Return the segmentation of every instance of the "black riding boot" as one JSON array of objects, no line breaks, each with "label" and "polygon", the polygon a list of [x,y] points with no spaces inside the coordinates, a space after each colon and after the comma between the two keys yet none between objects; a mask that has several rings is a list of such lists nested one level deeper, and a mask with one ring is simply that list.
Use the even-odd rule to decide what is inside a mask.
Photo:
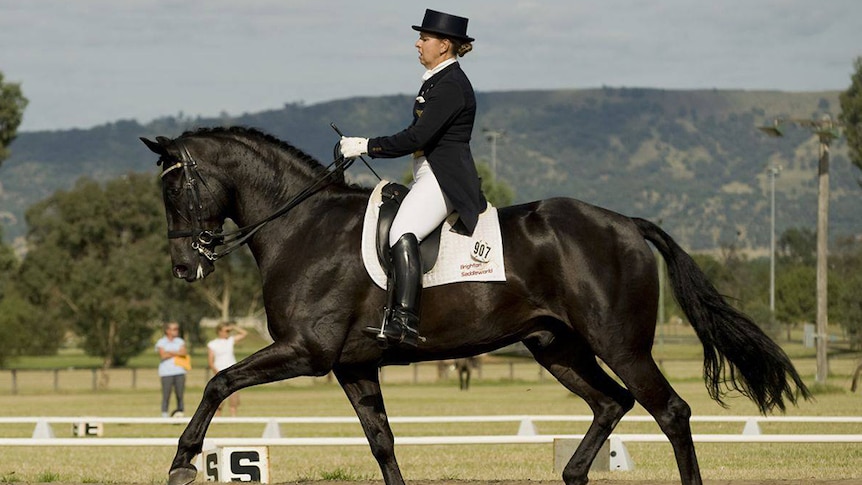
[{"label": "black riding boot", "polygon": [[396,244],[391,247],[392,268],[393,280],[389,283],[394,285],[393,308],[388,309],[388,319],[381,332],[376,335],[381,346],[395,345],[407,348],[416,348],[420,338],[418,333],[419,323],[420,299],[422,287],[422,267],[418,240],[414,234],[409,233],[400,237]]}]

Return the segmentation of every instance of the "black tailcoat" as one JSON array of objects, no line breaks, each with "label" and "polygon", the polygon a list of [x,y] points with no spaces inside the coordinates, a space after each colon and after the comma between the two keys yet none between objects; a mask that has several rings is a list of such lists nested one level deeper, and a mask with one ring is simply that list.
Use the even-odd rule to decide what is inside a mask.
[{"label": "black tailcoat", "polygon": [[394,135],[369,139],[368,154],[374,158],[394,158],[423,151],[443,191],[459,215],[460,229],[471,235],[478,221],[478,215],[486,209],[486,202],[469,146],[476,112],[475,96],[471,83],[460,67],[456,61],[424,82],[414,103],[412,124],[404,130]]}]

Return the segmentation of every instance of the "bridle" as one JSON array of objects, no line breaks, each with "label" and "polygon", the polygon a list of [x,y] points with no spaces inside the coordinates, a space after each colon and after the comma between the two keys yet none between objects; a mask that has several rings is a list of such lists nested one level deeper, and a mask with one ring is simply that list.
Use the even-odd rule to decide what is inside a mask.
[{"label": "bridle", "polygon": [[[162,179],[169,173],[181,168],[185,179],[184,189],[188,196],[188,209],[191,219],[192,228],[188,230],[168,230],[167,237],[173,239],[191,237],[191,247],[209,260],[214,262],[237,249],[249,240],[258,230],[271,221],[283,215],[334,181],[343,177],[343,173],[351,166],[355,159],[347,159],[337,153],[338,143],[335,148],[336,156],[331,164],[317,174],[308,185],[288,200],[272,214],[256,222],[226,233],[221,232],[221,228],[215,229],[207,229],[203,227],[203,209],[199,184],[212,194],[213,193],[199,172],[197,163],[182,140],[177,139],[175,142],[179,148],[180,156],[175,164],[165,167],[160,175]],[[218,251],[218,246],[225,246]]]}]

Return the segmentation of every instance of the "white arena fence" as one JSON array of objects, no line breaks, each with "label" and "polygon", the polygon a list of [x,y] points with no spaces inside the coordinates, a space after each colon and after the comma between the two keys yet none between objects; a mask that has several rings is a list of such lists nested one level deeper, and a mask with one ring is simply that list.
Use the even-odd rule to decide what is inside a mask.
[{"label": "white arena fence", "polygon": [[[122,438],[86,437],[60,438],[55,434],[53,425],[71,425],[73,430],[90,426],[101,436],[101,427],[105,424],[139,425],[186,424],[190,418],[110,417],[79,416],[75,417],[0,417],[0,430],[5,425],[35,424],[31,438],[0,438],[0,446],[177,446],[177,438]],[[497,416],[448,416],[390,417],[390,423],[474,423],[505,422],[518,423],[517,432],[509,435],[409,436],[396,436],[395,443],[405,445],[510,444],[553,443],[555,439],[582,439],[583,434],[538,434],[535,426],[535,422],[591,422],[594,417],[587,415],[501,415]],[[708,443],[862,443],[862,434],[762,434],[760,423],[830,423],[862,425],[862,416],[692,416],[690,422],[740,423],[740,434],[693,434],[694,441]],[[359,424],[357,417],[215,417],[213,424],[259,424],[264,426],[261,438],[218,437],[205,439],[211,446],[328,446],[367,445],[366,437],[282,437],[282,424]],[[615,434],[611,436],[623,442],[668,442],[663,434]],[[622,422],[654,422],[652,416],[625,416]]]},{"label": "white arena fence", "polygon": [[[103,424],[137,425],[186,424],[189,418],[78,417],[0,417],[0,425],[36,424],[31,438],[0,438],[0,448],[12,446],[41,447],[176,447],[178,438],[108,438],[91,436],[102,436]],[[390,417],[390,423],[460,423],[505,422],[519,423],[517,433],[506,435],[395,436],[396,445],[491,445],[514,444],[553,444],[555,470],[560,471],[575,449],[577,442],[583,439],[584,434],[537,434],[535,422],[553,422],[593,421],[590,415],[501,415],[497,416],[448,416]],[[214,418],[212,423],[263,424],[264,428],[261,438],[229,437],[205,438],[202,450],[237,450],[241,452],[272,446],[369,446],[365,437],[282,437],[281,424],[344,424],[358,426],[358,417],[260,417]],[[780,422],[848,424],[855,428],[862,423],[862,417],[830,417],[816,416],[794,417],[726,416],[692,416],[691,422],[744,423],[741,434],[693,434],[693,441],[697,443],[862,443],[862,434],[761,434],[760,423]],[[609,438],[593,465],[597,470],[624,471],[633,470],[635,466],[625,443],[645,442],[660,443],[669,441],[663,434],[632,434],[614,433]],[[72,432],[78,438],[57,438],[51,425],[71,424]],[[627,416],[622,421],[647,422],[654,421],[651,416]],[[199,469],[203,469],[202,456],[198,455],[196,463]]]}]

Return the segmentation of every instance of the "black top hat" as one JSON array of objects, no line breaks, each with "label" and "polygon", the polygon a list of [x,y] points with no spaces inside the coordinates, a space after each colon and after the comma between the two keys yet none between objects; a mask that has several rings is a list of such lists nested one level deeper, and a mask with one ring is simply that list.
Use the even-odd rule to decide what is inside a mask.
[{"label": "black top hat", "polygon": [[468,18],[457,16],[429,9],[426,9],[425,15],[421,26],[411,26],[414,30],[422,32],[429,32],[465,42],[474,42],[474,38],[467,36],[467,32]]}]

